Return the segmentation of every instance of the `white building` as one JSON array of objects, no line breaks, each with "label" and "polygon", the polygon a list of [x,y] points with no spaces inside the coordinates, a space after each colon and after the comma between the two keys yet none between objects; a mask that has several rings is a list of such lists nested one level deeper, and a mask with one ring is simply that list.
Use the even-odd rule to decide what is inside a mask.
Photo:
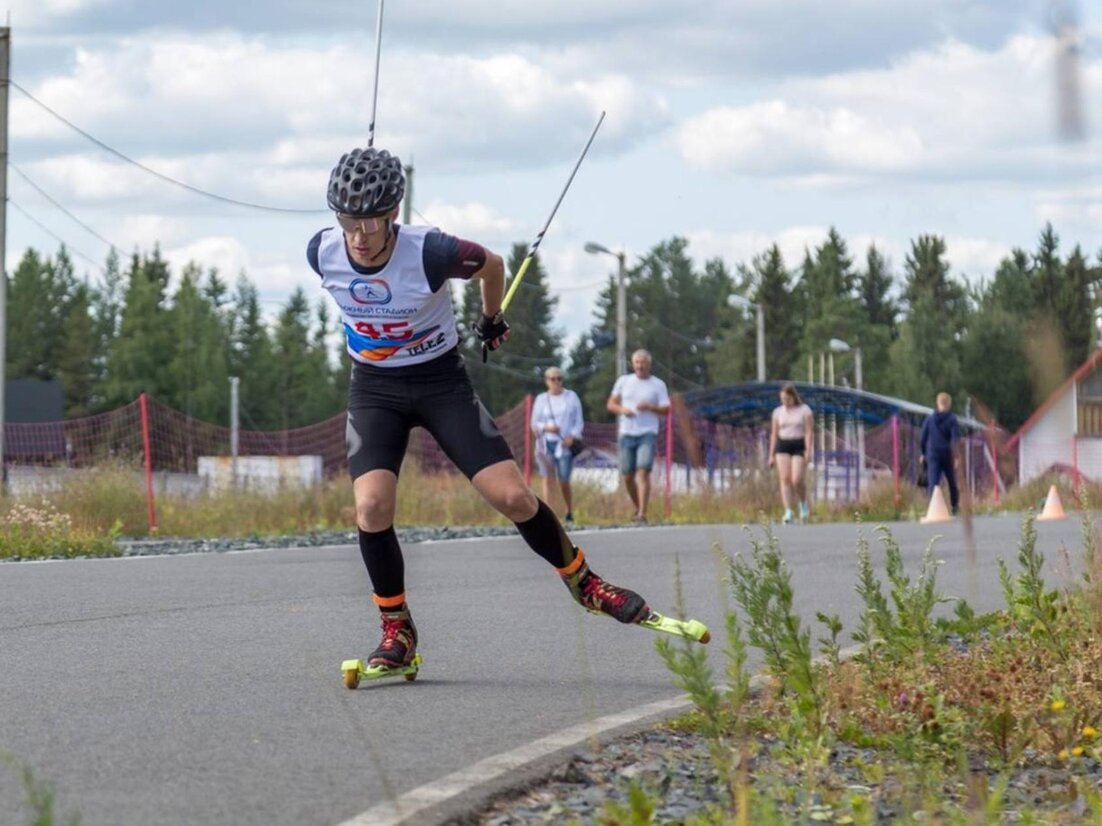
[{"label": "white building", "polygon": [[1102,347],[1093,353],[1029,418],[1007,442],[1007,448],[1018,447],[1018,483],[1026,483],[1052,470],[1060,471],[1094,480],[1102,480],[1102,363]]}]

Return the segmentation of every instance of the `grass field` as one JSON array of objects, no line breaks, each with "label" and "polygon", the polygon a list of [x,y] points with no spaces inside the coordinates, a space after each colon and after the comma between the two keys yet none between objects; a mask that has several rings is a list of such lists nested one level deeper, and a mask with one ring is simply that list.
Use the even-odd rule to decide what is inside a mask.
[{"label": "grass field", "polygon": [[[150,537],[145,487],[130,467],[76,474],[60,488],[36,495],[0,499],[0,557],[107,555],[114,553],[115,537]],[[232,537],[284,535],[353,528],[355,523],[351,485],[342,475],[312,488],[288,488],[269,493],[243,491],[194,496],[159,494],[156,500],[157,537]],[[400,526],[448,526],[509,525],[505,519],[484,503],[466,479],[456,474],[424,474],[408,463],[400,477],[396,524]],[[744,481],[736,492],[717,493],[701,485],[692,491],[674,493],[668,519],[661,487],[652,494],[651,520],[682,524],[758,522],[762,515],[779,516],[779,497],[772,474]],[[876,482],[859,503],[815,503],[812,518],[817,521],[850,521],[858,515],[866,522],[917,519],[925,513],[925,493],[904,483],[898,504],[890,480]],[[629,522],[632,510],[626,493],[583,482],[575,484],[575,513],[579,525],[611,525]],[[1052,480],[1044,479],[1006,493],[997,506],[988,500],[974,502],[974,512],[1021,511],[1039,507]],[[1062,484],[1064,505],[1073,505],[1076,496]],[[1102,490],[1088,484],[1085,495],[1095,498]],[[561,515],[563,506],[557,498],[551,504]]]}]

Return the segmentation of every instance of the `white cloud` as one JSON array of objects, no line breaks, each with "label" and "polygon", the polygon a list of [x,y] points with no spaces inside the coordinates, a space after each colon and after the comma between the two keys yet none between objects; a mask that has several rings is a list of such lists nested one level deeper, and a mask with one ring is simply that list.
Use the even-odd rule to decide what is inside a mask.
[{"label": "white cloud", "polygon": [[518,229],[515,221],[497,212],[490,207],[476,202],[461,204],[448,204],[438,200],[433,200],[425,207],[418,210],[426,220],[439,227],[449,234],[470,239],[476,239],[488,237],[502,237],[514,234]]},{"label": "white cloud", "polygon": [[[305,43],[296,45],[225,31],[212,34],[149,33],[79,50],[67,71],[28,84],[30,93],[74,123],[131,156],[241,152],[247,172],[250,158],[327,167],[350,146],[366,143],[374,55],[349,37],[320,47]],[[437,169],[557,164],[576,154],[601,109],[612,110],[596,151],[624,149],[664,127],[670,115],[662,98],[622,74],[582,77],[552,71],[522,54],[503,53],[486,56],[400,51],[389,58],[380,82],[377,144],[430,162]],[[13,98],[13,139],[76,140],[67,128],[21,95]]]},{"label": "white cloud", "polygon": [[1102,188],[1087,181],[1081,186],[1063,190],[1042,192],[1036,197],[1035,214],[1039,225],[1047,222],[1064,231],[1089,231],[1102,225]]},{"label": "white cloud", "polygon": [[749,264],[755,256],[765,253],[775,243],[780,250],[787,268],[792,271],[802,263],[806,249],[812,251],[825,240],[829,228],[818,226],[793,226],[775,233],[759,232],[746,232],[724,233],[706,229],[691,231],[684,235],[689,241],[689,251],[698,266],[707,260],[719,257],[732,271],[740,264]]},{"label": "white cloud", "polygon": [[182,245],[165,249],[162,255],[170,264],[174,273],[179,273],[181,269],[189,263],[198,262],[206,270],[213,268],[218,270],[223,276],[234,276],[243,269],[249,269],[250,259],[250,250],[236,238],[228,236],[209,236],[190,241]]},{"label": "white cloud", "polygon": [[742,107],[724,107],[711,110],[686,122],[679,131],[678,140],[683,157],[690,165],[752,175],[775,174],[793,175],[820,169],[876,171],[889,172],[912,168],[920,162],[923,151],[921,138],[911,126],[894,127],[875,121],[846,107],[830,109],[796,108],[778,99]]},{"label": "white cloud", "polygon": [[946,248],[946,258],[950,263],[952,272],[970,282],[974,282],[980,278],[991,279],[1000,262],[1011,252],[1008,245],[987,239],[949,236],[945,238]]},{"label": "white cloud", "polygon": [[148,250],[155,243],[172,248],[185,243],[186,233],[182,222],[170,218],[164,215],[152,214],[135,214],[122,217],[112,229],[112,241],[121,246],[120,253],[124,255],[135,249]]},{"label": "white cloud", "polygon": [[[177,276],[188,263],[198,263],[205,272],[215,268],[222,279],[232,285],[243,270],[257,288],[263,303],[272,305],[286,303],[287,298],[294,289],[302,286],[312,307],[322,295],[315,275],[307,266],[303,257],[301,266],[294,266],[287,257],[277,253],[269,253],[244,243],[237,237],[221,235],[208,235],[188,240],[175,246],[168,246],[163,252],[163,257],[169,262],[173,276]],[[305,250],[305,239],[301,247]]]},{"label": "white cloud", "polygon": [[[1081,174],[1089,166],[1092,154],[1087,148],[1065,149],[1056,142],[1054,87],[1054,41],[1044,35],[1017,35],[992,51],[950,40],[935,48],[910,54],[888,68],[840,73],[817,79],[790,80],[778,87],[779,97],[738,106],[715,107],[687,120],[678,130],[678,145],[685,162],[710,170],[834,183],[837,175],[888,176],[908,175],[958,179],[995,177],[1028,182],[1039,175]],[[1081,80],[1088,109],[1102,107],[1102,59],[1087,63]]]}]

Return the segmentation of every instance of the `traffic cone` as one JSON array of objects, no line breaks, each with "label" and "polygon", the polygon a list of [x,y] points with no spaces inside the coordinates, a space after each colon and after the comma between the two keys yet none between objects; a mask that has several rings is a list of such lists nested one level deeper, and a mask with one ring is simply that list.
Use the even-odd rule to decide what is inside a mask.
[{"label": "traffic cone", "polygon": [[1056,485],[1051,485],[1041,514],[1037,517],[1036,521],[1050,521],[1065,519],[1066,515]]},{"label": "traffic cone", "polygon": [[943,495],[940,486],[935,486],[931,497],[926,516],[919,521],[922,523],[931,523],[951,521],[952,517],[949,512]]}]

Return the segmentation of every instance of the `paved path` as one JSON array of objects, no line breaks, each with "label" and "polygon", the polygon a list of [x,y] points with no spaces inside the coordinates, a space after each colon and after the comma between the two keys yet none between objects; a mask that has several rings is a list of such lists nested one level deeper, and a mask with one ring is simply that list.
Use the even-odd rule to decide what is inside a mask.
[{"label": "paved path", "polygon": [[[334,824],[473,763],[592,719],[677,695],[653,648],[653,633],[581,613],[543,561],[510,538],[429,543],[407,547],[407,579],[426,664],[417,682],[377,682],[352,693],[341,686],[340,659],[367,654],[378,638],[358,550],[344,547],[114,560],[0,564],[0,744],[57,787],[60,811],[80,813],[83,824]],[[602,531],[577,536],[600,574],[640,590],[659,609],[673,606],[675,559],[679,559],[689,611],[720,630],[726,605],[713,541],[729,552],[746,549],[745,535],[735,526]],[[961,526],[893,525],[912,570],[928,538],[941,532],[939,583],[945,592],[971,598],[978,609],[999,608],[1001,598],[993,560],[998,553],[1013,562],[1019,522],[1007,517],[976,520],[976,571],[967,566]],[[841,613],[850,630],[857,608],[854,592],[855,525],[781,527],[782,548],[794,572],[797,597],[810,618],[816,610]],[[1052,560],[1063,542],[1078,556],[1078,523],[1072,520],[1041,525],[1041,547]],[[21,789],[11,770],[0,768],[0,823],[20,823]],[[722,668],[715,645],[711,661]]]}]

